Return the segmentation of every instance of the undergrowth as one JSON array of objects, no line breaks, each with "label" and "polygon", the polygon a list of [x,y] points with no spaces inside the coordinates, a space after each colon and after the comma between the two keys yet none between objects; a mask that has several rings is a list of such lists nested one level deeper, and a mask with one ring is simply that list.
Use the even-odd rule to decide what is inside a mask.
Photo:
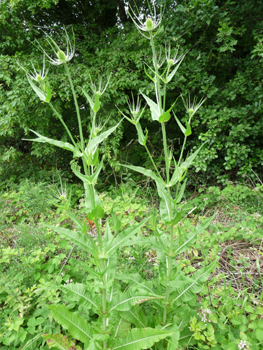
[{"label": "undergrowth", "polygon": [[[260,183],[253,188],[246,185],[229,185],[221,190],[217,187],[212,187],[202,190],[198,196],[183,199],[193,208],[180,224],[181,230],[186,232],[212,214],[216,214],[210,226],[198,236],[194,247],[190,247],[180,258],[181,267],[186,275],[191,275],[201,267],[209,264],[215,257],[219,255],[219,265],[192,304],[186,304],[176,316],[181,319],[180,349],[263,349],[263,278],[262,274],[263,260],[262,240],[263,236],[263,189]],[[88,261],[83,251],[44,225],[51,224],[74,228],[74,224],[57,206],[60,199],[54,195],[55,188],[42,192],[43,183],[35,184],[26,181],[7,192],[2,192],[0,198],[1,213],[0,296],[1,315],[0,328],[0,342],[2,350],[23,349],[49,349],[40,334],[49,332],[60,332],[60,328],[52,319],[47,305],[51,304],[66,303],[69,309],[91,322],[96,316],[91,310],[80,307],[74,301],[66,299],[59,291],[59,286],[74,282],[80,282],[92,280],[88,270],[94,265],[91,257]],[[140,190],[134,191],[133,185],[130,183],[100,194],[104,199],[106,215],[114,214],[118,217],[123,217],[121,221],[124,226],[141,221],[148,212],[156,211],[150,195]],[[158,261],[156,253],[150,246],[130,246],[122,248],[118,255],[117,273],[133,273],[137,270],[144,279],[151,280],[158,275]],[[74,210],[82,212],[82,219],[86,220],[82,194],[78,186],[67,185],[67,190],[71,195]],[[146,313],[154,317],[155,311],[146,303],[143,307]],[[151,235],[151,221],[143,229],[143,234]],[[191,337],[184,337],[187,327],[191,332]],[[90,236],[94,233],[90,222]],[[122,289],[126,288],[127,283],[123,282]],[[36,206],[35,198],[39,198]]]}]

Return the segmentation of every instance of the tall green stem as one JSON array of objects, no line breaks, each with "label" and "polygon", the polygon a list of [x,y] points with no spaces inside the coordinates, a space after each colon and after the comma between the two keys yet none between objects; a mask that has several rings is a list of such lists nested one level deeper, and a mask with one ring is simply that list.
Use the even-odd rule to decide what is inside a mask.
[{"label": "tall green stem", "polygon": [[171,225],[170,240],[170,251],[168,257],[165,257],[168,259],[167,268],[167,283],[165,297],[165,308],[163,314],[163,325],[167,324],[166,323],[167,317],[167,306],[169,301],[170,289],[170,284],[172,267],[173,249],[174,239],[173,234],[173,225]]},{"label": "tall green stem", "polygon": [[153,35],[154,34],[150,33],[150,42],[152,50],[153,56],[153,60],[155,72],[155,88],[157,104],[158,104],[159,108],[160,116],[162,113],[162,101],[161,94],[160,81],[158,75],[158,68],[157,57],[154,44]]},{"label": "tall green stem", "polygon": [[156,172],[159,176],[161,179],[161,176],[154,161],[150,152],[149,151],[148,147],[145,145],[145,148],[150,159],[153,165]]},{"label": "tall green stem", "polygon": [[[70,83],[72,94],[74,99],[75,107],[77,115],[81,145],[82,152],[84,152],[85,145],[84,140],[80,115],[79,108],[74,87],[69,70],[67,65],[65,64],[64,66]],[[106,314],[106,285],[107,283],[106,276],[103,276],[103,291],[102,295],[103,309],[103,329],[104,333],[106,333],[107,327],[107,321],[105,316]],[[101,254],[103,250],[103,243],[99,219],[95,219],[94,221],[96,228],[98,239],[100,251]],[[87,185],[92,187],[89,188],[89,194],[90,194],[92,198],[91,199],[93,204],[93,208],[95,205],[94,186],[92,185]],[[84,159],[84,157],[82,157],[83,167],[84,167],[84,171],[86,175],[90,173],[90,169],[88,168],[86,163]],[[105,268],[104,263],[104,259],[102,259],[101,264],[102,272]],[[106,349],[107,347],[107,341],[103,341],[103,348]],[[94,120],[96,116],[95,112],[92,128],[93,127],[95,122]]]},{"label": "tall green stem", "polygon": [[[106,334],[107,328],[107,320],[106,316],[107,306],[107,301],[106,297],[107,292],[106,288],[107,280],[107,274],[104,274],[103,279],[102,277],[103,287],[102,301],[103,313],[103,330],[104,334]],[[105,269],[105,266],[104,259],[102,259],[101,264],[101,271],[102,273]],[[107,341],[103,341],[103,349],[106,349],[107,347]]]},{"label": "tall green stem", "polygon": [[50,101],[49,105],[55,114],[59,119],[62,124],[66,130],[74,146],[77,147],[72,135],[69,130],[67,126],[63,120],[62,116],[58,112],[54,107],[52,103]]},{"label": "tall green stem", "polygon": [[82,127],[81,120],[78,103],[77,100],[75,91],[71,76],[67,64],[64,64],[65,70],[69,80],[73,97],[75,105],[77,115],[79,130],[80,138],[81,142],[81,146],[84,151],[84,145],[85,147],[84,141]]}]

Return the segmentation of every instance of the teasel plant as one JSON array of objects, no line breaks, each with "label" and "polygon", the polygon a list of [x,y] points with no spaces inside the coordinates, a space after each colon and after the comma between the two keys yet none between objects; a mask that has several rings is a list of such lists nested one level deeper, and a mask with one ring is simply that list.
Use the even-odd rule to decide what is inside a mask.
[{"label": "teasel plant", "polygon": [[[65,28],[65,49],[59,46],[52,37],[47,35],[47,41],[54,55],[49,55],[42,46],[37,43],[44,55],[43,62],[43,68],[39,72],[34,66],[31,74],[24,68],[29,84],[42,102],[46,103],[63,125],[68,135],[70,142],[52,139],[35,131],[31,130],[37,137],[26,141],[46,143],[68,150],[72,152],[73,158],[70,164],[72,170],[83,183],[85,191],[85,209],[88,220],[94,222],[96,229],[96,237],[91,237],[88,233],[87,223],[82,221],[76,213],[71,210],[65,197],[60,206],[76,226],[74,230],[58,226],[47,226],[52,230],[86,251],[87,263],[85,267],[88,277],[85,282],[72,283],[71,279],[64,285],[57,287],[54,282],[54,288],[60,288],[64,302],[76,302],[77,308],[72,312],[65,304],[48,305],[53,317],[63,328],[66,332],[54,334],[41,334],[50,348],[85,350],[106,349],[116,350],[121,349],[147,349],[164,339],[170,339],[174,332],[161,327],[142,326],[143,322],[138,323],[135,319],[128,322],[125,318],[130,317],[135,309],[135,318],[137,314],[137,307],[150,300],[165,298],[158,294],[150,283],[144,283],[140,276],[136,275],[129,287],[123,291],[121,282],[129,280],[129,274],[118,274],[116,270],[118,250],[124,246],[133,245],[135,237],[150,218],[148,218],[135,225],[122,229],[121,221],[114,213],[106,219],[106,224],[102,225],[102,220],[105,216],[102,203],[95,188],[99,176],[103,166],[103,157],[100,160],[99,145],[116,130],[120,122],[107,130],[103,131],[97,121],[97,115],[100,109],[102,96],[109,83],[109,78],[104,85],[100,77],[97,83],[91,81],[90,91],[81,90],[88,102],[92,119],[89,136],[87,141],[84,137],[79,105],[68,64],[74,58],[75,48],[75,39],[73,31],[71,39]],[[63,65],[74,101],[79,133],[78,139],[74,138],[61,115],[52,102],[52,91],[45,68],[46,59],[52,66]],[[95,315],[91,322],[78,314],[79,309]],[[82,161],[83,172],[79,164],[78,160]],[[93,266],[88,262],[92,259]]]},{"label": "teasel plant", "polygon": [[[154,85],[154,100],[140,91],[140,95],[150,110],[152,121],[161,125],[165,165],[165,175],[162,176],[147,145],[148,130],[143,131],[140,123],[145,107],[141,110],[141,98],[137,97],[137,104],[133,101],[129,103],[130,115],[121,114],[136,127],[139,142],[145,149],[152,165],[151,169],[131,165],[121,164],[120,165],[151,178],[155,183],[160,200],[159,211],[162,226],[167,228],[161,231],[156,218],[152,218],[154,235],[147,237],[136,237],[133,244],[150,246],[152,250],[156,251],[159,264],[159,275],[155,280],[150,282],[151,288],[155,288],[163,298],[152,300],[151,304],[155,312],[153,318],[147,317],[141,318],[145,322],[141,322],[145,328],[149,325],[172,332],[171,336],[154,345],[154,349],[167,349],[171,350],[179,348],[184,341],[191,338],[191,333],[186,325],[190,320],[190,314],[197,295],[202,289],[204,284],[215,269],[217,263],[217,259],[209,265],[205,265],[190,276],[183,273],[179,255],[194,246],[197,235],[207,229],[214,217],[208,218],[198,225],[193,227],[189,232],[184,232],[181,228],[183,220],[192,208],[181,203],[185,191],[187,179],[187,172],[203,146],[184,157],[187,138],[192,134],[191,123],[192,119],[206,99],[202,98],[199,102],[195,98],[191,100],[190,94],[187,100],[181,95],[186,111],[185,125],[179,120],[173,110],[178,98],[171,106],[167,106],[166,96],[167,86],[173,79],[184,59],[185,54],[178,55],[179,49],[175,49],[175,54],[171,55],[171,45],[165,48],[163,57],[158,57],[154,39],[158,34],[163,19],[163,8],[158,12],[154,6],[148,17],[144,17],[130,8],[130,16],[140,33],[149,40],[152,51],[152,67],[146,64],[145,73]],[[173,116],[184,138],[179,154],[179,160],[174,159],[173,149],[168,147],[166,132],[166,125]],[[140,306],[136,306],[123,316],[128,321],[140,324],[139,316],[136,321],[134,315],[142,315],[144,309]],[[140,277],[139,274],[126,277],[121,277],[133,286]],[[144,282],[141,280],[140,284],[149,285],[148,281]]]}]

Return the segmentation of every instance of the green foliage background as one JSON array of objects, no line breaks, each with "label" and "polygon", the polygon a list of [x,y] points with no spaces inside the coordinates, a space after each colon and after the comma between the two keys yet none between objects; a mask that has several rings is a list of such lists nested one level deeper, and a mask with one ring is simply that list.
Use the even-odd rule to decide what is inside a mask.
[{"label": "green foliage background", "polygon": [[[68,163],[67,154],[46,144],[31,143],[21,140],[32,129],[51,138],[67,140],[67,136],[59,121],[46,106],[40,102],[28,83],[18,61],[30,71],[32,67],[30,61],[42,67],[42,55],[32,43],[36,38],[45,46],[45,31],[59,41],[63,25],[72,27],[76,36],[76,55],[70,66],[75,86],[89,88],[89,73],[96,82],[101,74],[113,73],[109,88],[105,92],[100,116],[102,125],[109,117],[108,126],[114,126],[122,117],[116,106],[123,112],[128,113],[126,99],[140,90],[148,95],[154,89],[144,71],[144,63],[150,63],[151,57],[147,40],[139,35],[127,15],[127,6],[136,4],[140,10],[147,14],[147,2],[143,0],[130,1],[120,0],[105,1],[63,0],[29,0],[3,0],[0,4],[0,148],[2,175],[18,164],[36,162],[37,156],[45,166],[65,168]],[[194,133],[188,143],[189,150],[198,148],[204,141],[209,140],[199,154],[194,171],[203,171],[196,182],[223,181],[247,174],[253,176],[252,168],[258,174],[262,174],[263,156],[263,119],[262,115],[263,47],[263,2],[258,0],[181,0],[175,1],[167,0],[163,24],[165,28],[157,37],[161,46],[179,47],[179,54],[188,52],[168,92],[167,101],[172,101],[182,93],[186,98],[189,91],[193,97],[196,92],[209,98],[192,121]],[[116,158],[121,158],[135,165],[142,165],[145,161],[143,150],[128,122],[123,121],[122,125],[104,145],[103,152],[113,166]],[[68,84],[61,68],[51,66],[49,75],[52,88],[54,105],[62,114],[70,130],[74,133],[75,123],[74,105]],[[153,136],[149,139],[152,153],[162,161],[162,144],[160,138],[159,123],[151,123],[146,112],[141,127],[148,128]],[[177,154],[182,137],[175,122],[168,131],[168,142]],[[89,111],[87,103],[79,87],[77,91],[87,135],[88,135]],[[184,121],[185,114],[183,103],[179,99],[174,109],[178,117]]]}]

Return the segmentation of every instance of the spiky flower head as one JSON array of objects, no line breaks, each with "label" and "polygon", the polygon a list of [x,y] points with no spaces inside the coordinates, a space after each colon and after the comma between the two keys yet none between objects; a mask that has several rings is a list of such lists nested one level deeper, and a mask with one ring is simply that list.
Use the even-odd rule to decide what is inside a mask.
[{"label": "spiky flower head", "polygon": [[206,98],[201,98],[201,99],[197,104],[197,100],[195,96],[194,99],[191,103],[190,99],[190,95],[189,93],[188,100],[189,101],[185,101],[182,95],[181,95],[183,102],[188,114],[189,114],[189,121],[191,120],[193,116],[201,106],[206,100]]},{"label": "spiky flower head", "polygon": [[182,60],[184,58],[185,54],[183,54],[178,57],[177,57],[178,55],[179,47],[177,47],[176,52],[173,59],[172,57],[171,59],[171,49],[170,44],[169,44],[165,51],[166,51],[166,60],[169,67],[171,67]]},{"label": "spiky flower head", "polygon": [[91,84],[91,88],[94,94],[99,96],[99,97],[103,95],[107,88],[111,78],[111,74],[110,74],[107,79],[106,83],[105,84],[103,88],[103,81],[102,77],[99,77],[99,81],[97,85],[92,79],[90,75],[89,76]]},{"label": "spiky flower head", "polygon": [[[130,6],[130,10],[129,14],[132,20],[137,28],[141,33],[142,35],[148,39],[152,38],[151,37],[156,35],[158,31],[153,35],[153,32],[158,28],[162,21],[163,15],[163,10],[161,6],[160,11],[160,12],[161,13],[157,14],[155,5],[154,7],[153,5],[153,10],[150,8],[151,15],[144,21],[140,15],[136,15],[136,14],[132,8]],[[150,33],[149,37],[148,35],[143,34],[143,32]]]},{"label": "spiky flower head", "polygon": [[134,97],[132,94],[132,100],[128,100],[128,104],[129,108],[131,114],[134,119],[135,120],[136,120],[140,112],[141,104],[141,100],[140,100],[138,95],[137,97],[137,101],[135,105]]},{"label": "spiky flower head", "polygon": [[65,33],[65,43],[66,49],[63,51],[51,37],[51,36],[47,35],[47,41],[49,45],[54,53],[56,57],[57,58],[53,58],[48,54],[47,53],[42,46],[38,43],[38,45],[42,51],[47,57],[49,61],[52,65],[58,65],[65,64],[71,60],[74,56],[75,52],[75,38],[73,30],[72,33],[72,38],[73,36],[72,43],[67,32],[65,28],[64,27]]},{"label": "spiky flower head", "polygon": [[43,55],[43,65],[42,70],[39,69],[37,70],[32,62],[31,61],[32,68],[33,66],[33,70],[30,74],[20,63],[18,63],[20,67],[24,70],[29,78],[39,83],[42,83],[45,79],[48,73],[48,70],[45,71],[45,55]]}]

